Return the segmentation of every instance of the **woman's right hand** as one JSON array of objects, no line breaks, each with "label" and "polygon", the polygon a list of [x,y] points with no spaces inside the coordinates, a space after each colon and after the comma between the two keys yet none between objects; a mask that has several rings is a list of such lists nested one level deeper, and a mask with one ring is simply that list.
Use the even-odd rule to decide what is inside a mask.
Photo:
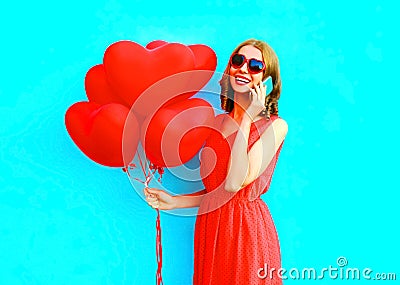
[{"label": "woman's right hand", "polygon": [[260,82],[260,83],[255,85],[254,88],[251,88],[250,91],[251,102],[249,106],[246,111],[246,113],[250,118],[253,121],[266,107],[265,108],[266,96],[266,85]]},{"label": "woman's right hand", "polygon": [[175,200],[173,196],[162,190],[154,188],[150,188],[146,187],[144,191],[146,198],[147,203],[153,208],[155,209],[157,208],[161,210],[170,210],[175,208],[176,206]]}]

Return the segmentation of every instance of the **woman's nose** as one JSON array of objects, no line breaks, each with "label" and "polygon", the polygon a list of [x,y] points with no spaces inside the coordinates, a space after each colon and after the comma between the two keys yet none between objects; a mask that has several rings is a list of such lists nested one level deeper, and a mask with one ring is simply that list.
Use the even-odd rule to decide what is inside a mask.
[{"label": "woman's nose", "polygon": [[240,69],[243,73],[248,73],[248,69],[247,62],[245,62]]}]

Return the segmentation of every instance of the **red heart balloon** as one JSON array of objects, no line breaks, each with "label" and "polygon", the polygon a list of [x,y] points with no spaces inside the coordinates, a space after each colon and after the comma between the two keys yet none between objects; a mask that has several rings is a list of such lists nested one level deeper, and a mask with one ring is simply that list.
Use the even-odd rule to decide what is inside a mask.
[{"label": "red heart balloon", "polygon": [[98,64],[89,69],[90,70],[86,73],[85,80],[85,88],[87,96],[90,102],[95,102],[101,104],[116,103],[125,104],[125,102],[113,92],[107,80],[103,64]]},{"label": "red heart balloon", "polygon": [[195,66],[194,70],[199,72],[192,72],[190,81],[188,79],[188,84],[185,90],[190,90],[190,92],[186,92],[169,100],[166,104],[173,104],[180,101],[184,99],[190,98],[203,88],[211,78],[215,71],[217,63],[217,58],[215,52],[209,47],[200,43],[195,45],[189,45],[189,47],[192,51],[194,55],[195,59]]},{"label": "red heart balloon", "polygon": [[[136,152],[139,138],[139,127],[134,115],[130,113],[129,109],[123,105],[114,103],[103,105],[91,102],[79,102],[72,105],[67,111],[65,117],[65,122],[67,130],[72,139],[82,152],[86,154],[89,158],[98,163],[106,166],[117,167],[127,166],[132,160]],[[122,147],[124,142],[124,150]]]},{"label": "red heart balloon", "polygon": [[146,45],[147,50],[148,49],[154,49],[164,45],[168,43],[168,42],[161,40],[155,40],[150,42]]},{"label": "red heart balloon", "polygon": [[204,100],[199,98],[194,98],[181,101],[175,104],[166,106],[158,110],[152,118],[148,118],[142,127],[141,134],[142,140],[147,158],[154,164],[161,167],[172,167],[180,165],[190,160],[200,150],[209,134],[214,121],[214,112],[212,106]]},{"label": "red heart balloon", "polygon": [[195,70],[202,70],[215,71],[217,63],[217,58],[215,52],[209,47],[205,45],[201,44],[197,44],[193,45],[189,45],[189,47],[192,51],[195,57]]},{"label": "red heart balloon", "polygon": [[[195,65],[194,70],[203,71],[210,71],[206,72],[193,73],[194,80],[190,80],[188,89],[195,90],[199,90],[210,80],[212,76],[215,71],[217,64],[217,57],[215,53],[211,48],[206,45],[200,44],[196,44],[187,46],[192,50],[195,60]],[[146,48],[151,49],[157,48],[168,43],[162,40],[155,40],[146,44]],[[183,99],[189,98],[194,95],[196,91],[192,92],[189,92],[177,97],[173,98],[168,104],[177,102]]]},{"label": "red heart balloon", "polygon": [[[134,42],[128,41],[120,41],[109,46],[105,52],[103,62],[107,78],[113,91],[130,107],[142,93],[149,87],[162,79],[177,73],[193,70],[194,66],[194,58],[193,53],[190,48],[182,44],[174,43],[169,43],[154,49],[150,50]],[[186,82],[178,82],[177,85],[185,86]],[[150,103],[153,98],[146,98]],[[163,90],[158,90],[158,92],[163,92]],[[156,97],[156,94],[151,95]]]},{"label": "red heart balloon", "polygon": [[[195,66],[193,70],[176,74],[163,79],[154,84],[145,91],[135,102],[133,106],[133,109],[135,113],[146,117],[151,116],[160,108],[165,105],[174,104],[191,97],[199,91],[210,79],[213,75],[217,64],[217,59],[213,50],[207,46],[198,44],[189,46],[195,57]],[[155,40],[155,45],[159,44],[164,47],[166,45]],[[181,86],[183,82],[186,82],[185,86]]]},{"label": "red heart balloon", "polygon": [[[206,45],[200,44],[193,44],[195,45],[190,45],[188,46],[192,51],[194,55],[195,61],[195,65],[194,70],[202,70],[215,71],[217,63],[217,58],[215,53],[211,48]],[[155,40],[150,42],[146,45],[147,50],[148,49],[154,49],[169,43],[163,40]]]}]

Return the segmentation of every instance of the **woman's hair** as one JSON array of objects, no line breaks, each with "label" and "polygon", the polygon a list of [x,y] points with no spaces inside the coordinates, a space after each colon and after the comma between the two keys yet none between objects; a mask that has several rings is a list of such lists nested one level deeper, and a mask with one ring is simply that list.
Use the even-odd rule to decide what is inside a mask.
[{"label": "woman's hair", "polygon": [[[247,45],[251,45],[257,48],[261,51],[264,63],[266,67],[263,72],[262,81],[264,81],[268,76],[272,77],[273,86],[273,90],[267,97],[265,105],[266,107],[262,113],[265,117],[269,119],[271,114],[278,115],[278,99],[280,98],[281,86],[281,82],[278,57],[272,48],[268,44],[263,41],[258,40],[254,39],[250,39],[243,42],[236,47],[232,53],[233,54],[238,52],[242,47]],[[221,92],[220,96],[221,100],[221,108],[229,113],[233,110],[234,104],[233,97],[234,99],[234,92],[231,86],[230,81],[230,61],[228,64],[220,81],[219,81],[221,88]]]}]

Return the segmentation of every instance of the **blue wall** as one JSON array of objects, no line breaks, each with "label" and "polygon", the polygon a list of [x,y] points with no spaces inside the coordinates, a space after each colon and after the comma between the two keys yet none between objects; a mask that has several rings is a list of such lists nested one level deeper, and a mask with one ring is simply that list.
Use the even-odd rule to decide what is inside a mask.
[{"label": "blue wall", "polygon": [[[64,112],[74,102],[86,100],[83,84],[84,76],[90,67],[101,62],[104,51],[109,44],[122,39],[127,39],[143,44],[156,39],[180,42],[187,44],[202,43],[213,47],[218,57],[218,71],[222,71],[233,48],[241,41],[251,37],[263,39],[272,45],[280,58],[283,87],[280,103],[280,116],[288,122],[289,132],[280,156],[270,190],[263,198],[268,204],[276,224],[281,244],[283,268],[292,268],[337,266],[336,260],[340,255],[347,258],[349,266],[361,268],[368,267],[377,272],[395,272],[400,268],[397,223],[399,198],[397,130],[399,97],[398,78],[397,26],[391,23],[398,21],[399,4],[394,1],[368,1],[357,3],[340,0],[335,2],[299,1],[242,1],[232,5],[222,1],[180,4],[166,1],[139,3],[118,0],[85,2],[72,0],[64,3],[49,1],[2,4],[0,11],[1,37],[0,122],[0,284],[155,284],[155,211],[145,204],[123,171],[100,166],[86,158],[71,141],[64,126]],[[163,277],[165,284],[192,284],[194,216],[185,217],[161,213],[164,258]],[[167,175],[163,182],[184,192],[193,192],[198,185],[186,184]],[[298,284],[308,281],[290,280],[285,284]],[[326,284],[333,280],[323,280],[318,284]]]}]

